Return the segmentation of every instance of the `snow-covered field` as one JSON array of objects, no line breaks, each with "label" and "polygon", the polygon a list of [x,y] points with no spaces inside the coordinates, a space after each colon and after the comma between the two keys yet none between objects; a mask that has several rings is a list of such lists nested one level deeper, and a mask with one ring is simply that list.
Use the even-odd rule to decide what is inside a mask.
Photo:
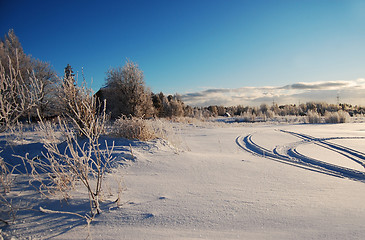
[{"label": "snow-covered field", "polygon": [[[16,179],[17,184],[10,193],[15,204],[33,209],[19,210],[14,224],[2,228],[6,236],[13,236],[19,239],[84,239],[88,237],[94,239],[365,239],[365,123],[311,125],[307,124],[225,124],[196,126],[192,124],[174,124],[179,130],[180,151],[160,140],[143,143],[116,139],[116,155],[119,164],[115,164],[115,170],[107,175],[108,192],[102,206],[103,212],[92,222],[89,231],[85,221],[74,215],[58,214],[47,214],[36,211],[41,207],[48,209],[77,212],[81,214],[88,210],[88,201],[82,193],[76,189],[68,203],[54,199],[41,199],[35,191],[27,185],[27,177],[20,177]],[[32,148],[28,145],[17,148],[17,155],[40,146],[33,143]],[[123,187],[121,205],[114,203],[118,187]],[[5,153],[10,154],[8,148]]]}]

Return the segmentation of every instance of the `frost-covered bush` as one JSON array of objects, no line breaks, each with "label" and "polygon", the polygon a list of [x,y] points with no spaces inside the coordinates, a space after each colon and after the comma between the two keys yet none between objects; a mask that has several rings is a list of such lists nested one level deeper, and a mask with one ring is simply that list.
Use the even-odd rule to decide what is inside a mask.
[{"label": "frost-covered bush", "polygon": [[273,111],[269,110],[265,113],[265,115],[267,119],[271,119],[275,117],[275,113]]},{"label": "frost-covered bush", "polygon": [[241,121],[246,122],[253,122],[255,121],[257,116],[256,115],[255,113],[247,112],[243,112],[245,113],[241,114]]},{"label": "frost-covered bush", "polygon": [[[11,199],[10,201],[7,196],[15,180],[15,176],[13,174],[15,167],[10,167],[4,160],[0,155],[0,227],[2,222],[3,224],[8,225],[9,225],[9,221],[11,218],[14,223],[15,219],[16,213],[17,212],[16,208],[13,204]],[[1,230],[0,233],[0,239],[2,239],[1,236]]]},{"label": "frost-covered bush", "polygon": [[153,130],[156,137],[162,139],[166,141],[177,150],[179,149],[183,149],[187,150],[189,149],[187,145],[186,145],[181,137],[181,134],[179,134],[181,131],[181,126],[186,124],[193,125],[200,125],[204,124],[203,122],[197,119],[186,117],[181,117],[179,118],[174,118],[170,120],[164,119],[152,119],[148,120],[149,125],[151,126]]},{"label": "frost-covered bush", "polygon": [[132,117],[126,118],[128,117],[123,116],[115,121],[113,125],[113,134],[116,136],[121,137],[132,140],[138,140],[145,141],[150,140],[156,138],[156,136],[151,126],[148,121],[140,118]]},{"label": "frost-covered bush", "polygon": [[[44,151],[41,157],[29,159],[28,156],[21,158],[30,165],[33,179],[31,182],[36,182],[39,186],[39,191],[46,196],[50,194],[61,194],[66,200],[69,196],[69,192],[74,186],[76,180],[84,186],[88,193],[90,204],[91,216],[85,216],[88,222],[92,220],[95,215],[101,213],[100,204],[104,187],[103,180],[106,172],[110,167],[110,163],[112,159],[113,146],[109,147],[105,141],[105,151],[101,147],[102,143],[99,142],[100,137],[105,131],[105,127],[108,120],[104,107],[99,108],[95,97],[88,94],[89,90],[76,87],[79,94],[79,98],[71,104],[68,105],[73,114],[68,116],[69,119],[59,118],[57,123],[43,121],[40,116],[39,130],[42,134]],[[58,137],[61,134],[65,140],[63,144],[59,144]],[[78,138],[81,134],[82,138]]]},{"label": "frost-covered bush", "polygon": [[319,113],[315,111],[308,111],[307,113],[307,117],[306,122],[312,124],[316,124],[321,123],[321,117]]},{"label": "frost-covered bush", "polygon": [[340,110],[338,113],[339,117],[339,122],[342,123],[346,123],[350,121],[350,114],[348,112]]},{"label": "frost-covered bush", "polygon": [[330,123],[334,124],[335,123],[339,123],[339,114],[336,112],[326,112],[324,117],[325,121],[325,123]]},{"label": "frost-covered bush", "polygon": [[15,167],[10,167],[4,160],[0,155],[0,195],[2,194],[6,194],[10,192],[11,185],[13,184],[14,176],[13,178],[13,173],[15,169]]},{"label": "frost-covered bush", "polygon": [[325,122],[328,123],[334,123],[332,124],[339,123],[344,123],[349,122],[350,117],[349,113],[341,110],[337,112],[326,112],[325,115]]}]

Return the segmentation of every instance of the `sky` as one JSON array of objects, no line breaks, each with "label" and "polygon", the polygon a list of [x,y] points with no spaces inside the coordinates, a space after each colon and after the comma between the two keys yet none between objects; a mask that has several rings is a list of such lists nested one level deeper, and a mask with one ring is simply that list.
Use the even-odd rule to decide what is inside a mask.
[{"label": "sky", "polygon": [[335,102],[338,96],[341,101],[356,104],[365,105],[365,16],[365,1],[359,0],[203,0],[177,0],[81,1],[55,0],[49,1],[31,0],[0,0],[0,36],[4,36],[11,28],[19,38],[25,52],[39,59],[50,63],[59,75],[63,75],[63,69],[69,63],[77,73],[83,70],[86,81],[95,92],[104,85],[107,71],[113,67],[123,66],[128,59],[138,64],[144,75],[146,84],[155,93],[162,92],[169,94],[179,93],[185,102],[193,106],[218,105],[256,105],[262,102],[295,103],[313,100]]}]

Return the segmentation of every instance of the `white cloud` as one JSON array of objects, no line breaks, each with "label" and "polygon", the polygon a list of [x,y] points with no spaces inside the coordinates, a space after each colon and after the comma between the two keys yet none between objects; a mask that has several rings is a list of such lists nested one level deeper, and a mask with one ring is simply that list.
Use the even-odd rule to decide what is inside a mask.
[{"label": "white cloud", "polygon": [[244,105],[254,106],[263,103],[271,103],[274,101],[279,104],[296,104],[299,102],[318,101],[331,103],[335,103],[337,100],[337,96],[339,96],[341,102],[346,103],[362,105],[365,105],[365,79],[357,79],[359,80],[345,81],[338,81],[316,82],[307,83],[301,82],[279,87],[265,86],[267,87],[245,87],[234,89],[227,89],[223,88],[219,89],[208,89],[203,91],[183,94],[181,99],[187,104],[193,106],[198,106],[221,105],[225,106]]}]

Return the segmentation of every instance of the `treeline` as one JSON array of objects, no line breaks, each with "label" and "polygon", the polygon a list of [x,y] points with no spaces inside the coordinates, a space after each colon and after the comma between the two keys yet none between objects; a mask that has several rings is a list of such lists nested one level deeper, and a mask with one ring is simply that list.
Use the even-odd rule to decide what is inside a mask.
[{"label": "treeline", "polygon": [[[101,108],[106,99],[106,111],[113,120],[121,117],[158,118],[188,117],[201,119],[210,117],[225,116],[244,116],[250,121],[258,117],[266,119],[275,116],[306,116],[315,113],[322,117],[327,113],[342,111],[347,112],[351,116],[365,113],[364,108],[347,104],[333,104],[309,102],[304,104],[271,105],[263,104],[258,107],[251,107],[242,105],[227,107],[222,106],[196,107],[185,105],[178,94],[172,95],[166,95],[162,93],[152,93],[145,83],[143,72],[137,64],[127,60],[125,65],[109,69],[106,75],[104,86],[94,95]],[[12,90],[3,82],[1,93],[3,97],[1,104],[2,116],[6,116],[12,120],[37,118],[38,114],[45,119],[60,116],[72,116],[73,112],[69,109],[80,99],[79,87],[71,66],[66,65],[63,76],[59,77],[49,64],[34,58],[30,55],[25,54],[21,45],[13,30],[10,30],[0,42],[0,63],[3,79],[18,79],[18,91],[37,92],[31,96],[32,100],[24,100],[23,104],[29,104],[21,109],[9,109],[17,116],[10,116],[4,109],[7,105],[2,101],[9,102],[11,97],[15,106],[19,107],[20,99],[15,99],[16,94],[8,94]],[[32,79],[36,79],[38,83],[36,91],[32,91]],[[0,119],[0,125],[7,124],[4,119]],[[7,98],[4,97],[7,93]]]},{"label": "treeline", "polygon": [[145,84],[143,72],[139,69],[138,65],[128,60],[125,65],[121,67],[113,68],[108,71],[104,87],[97,92],[96,95],[100,101],[106,100],[107,104],[106,108],[112,119],[116,119],[122,116],[129,116],[141,118],[161,117],[186,116],[188,112],[191,112],[191,108],[183,103],[180,99],[178,95],[170,95],[166,96],[161,92],[158,94],[153,94]]},{"label": "treeline", "polygon": [[154,118],[171,118],[180,117],[205,118],[212,116],[208,109],[193,107],[185,105],[178,94],[170,95],[166,96],[163,92],[157,93],[151,92],[144,82],[144,76],[142,71],[137,64],[127,60],[125,65],[110,69],[107,74],[104,86],[95,94],[101,103],[106,99],[106,110],[112,119],[117,119],[121,117]]},{"label": "treeline", "polygon": [[332,104],[316,102],[308,102],[297,105],[295,104],[278,105],[276,104],[270,105],[266,104],[262,104],[258,107],[252,107],[239,105],[230,107],[216,106],[216,105],[205,108],[210,112],[211,116],[241,116],[245,115],[264,116],[268,117],[279,116],[307,116],[309,112],[318,114],[323,117],[327,112],[336,112],[343,111],[349,113],[350,116],[361,115],[365,114],[365,108],[360,106],[354,106],[350,104]]},{"label": "treeline", "polygon": [[[13,30],[9,30],[8,34],[3,37],[0,41],[0,129],[4,130],[8,126],[13,124],[18,121],[31,120],[40,118],[48,119],[60,116],[66,116],[71,117],[75,114],[70,108],[81,101],[83,97],[82,88],[77,86],[77,80],[71,66],[67,65],[64,70],[64,75],[60,77],[49,63],[44,62],[25,53],[18,38],[15,34]],[[90,94],[91,92],[85,93]]]},{"label": "treeline", "polygon": [[[0,117],[0,125],[7,125],[6,121],[31,120],[37,118],[39,113],[42,118],[49,119],[59,116],[69,116],[73,114],[69,107],[80,99],[79,83],[78,83],[72,68],[68,63],[65,67],[63,76],[58,76],[49,63],[43,62],[25,53],[19,40],[12,29],[0,41],[0,62],[2,79],[10,81],[7,85],[3,80],[0,91],[3,97],[0,102],[0,108],[3,113]],[[106,75],[104,87],[95,94],[99,102],[99,106],[103,104],[103,100],[107,100],[106,111],[113,120],[123,116],[130,116],[142,118],[158,117],[163,118],[182,117],[186,116],[191,117],[209,117],[209,113],[202,114],[201,109],[191,107],[184,104],[181,100],[178,94],[172,95],[165,95],[161,92],[157,94],[151,92],[144,82],[144,76],[138,65],[130,61],[126,61],[125,65],[109,69]],[[31,99],[27,99],[24,95],[24,108],[19,110],[19,103],[21,99],[13,99],[17,92],[32,93]],[[18,88],[15,92],[13,84],[15,80]],[[9,116],[9,112],[16,114],[16,116]],[[37,85],[33,85],[36,79]],[[8,106],[8,110],[3,109]]]}]

